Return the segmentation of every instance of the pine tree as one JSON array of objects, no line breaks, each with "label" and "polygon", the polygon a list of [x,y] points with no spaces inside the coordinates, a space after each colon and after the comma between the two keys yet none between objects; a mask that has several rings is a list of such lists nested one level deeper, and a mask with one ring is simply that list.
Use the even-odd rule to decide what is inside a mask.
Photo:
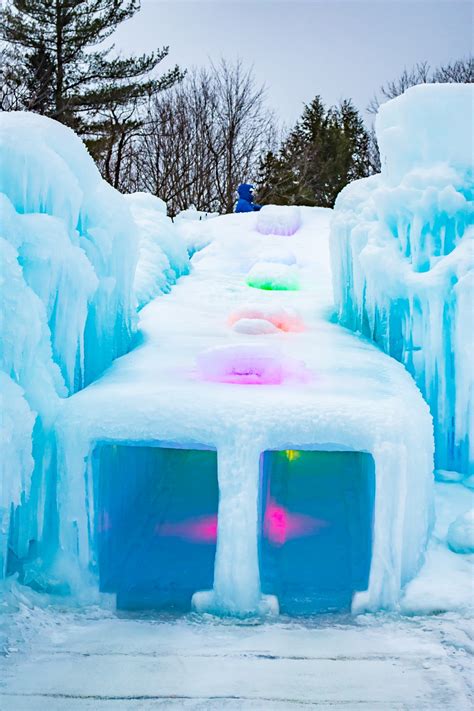
[{"label": "pine tree", "polygon": [[278,154],[269,154],[261,164],[258,199],[279,204],[289,204],[332,207],[339,191],[350,181],[368,175],[369,163],[369,137],[362,120],[356,109],[350,101],[343,101],[340,106],[327,109],[318,95],[310,104],[305,107],[301,118],[283,143]]},{"label": "pine tree", "polygon": [[157,79],[151,73],[168,54],[168,47],[136,57],[112,56],[114,45],[100,49],[95,48],[109,38],[119,24],[133,16],[140,8],[140,0],[10,0],[0,12],[1,37],[16,54],[27,88],[27,95],[23,101],[25,108],[40,112],[70,126],[83,136],[97,138],[108,124],[110,112],[136,105],[158,90],[169,87],[182,77],[180,70],[176,67]]}]

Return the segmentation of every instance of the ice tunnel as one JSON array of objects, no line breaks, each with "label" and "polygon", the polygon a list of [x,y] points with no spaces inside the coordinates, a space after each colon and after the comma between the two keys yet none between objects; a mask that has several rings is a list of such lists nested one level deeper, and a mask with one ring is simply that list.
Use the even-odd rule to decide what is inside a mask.
[{"label": "ice tunnel", "polygon": [[331,611],[350,610],[354,593],[368,588],[372,549],[372,534],[375,488],[375,472],[373,458],[369,454],[345,451],[286,451],[266,451],[261,457],[260,526],[259,558],[262,593],[278,597],[280,612],[292,615],[304,615]]},{"label": "ice tunnel", "polygon": [[147,609],[190,609],[192,595],[196,590],[212,586],[217,533],[218,486],[217,481],[217,459],[215,451],[164,448],[149,446],[101,445],[95,455],[96,509],[96,546],[100,591],[117,594],[117,608],[130,610]]}]

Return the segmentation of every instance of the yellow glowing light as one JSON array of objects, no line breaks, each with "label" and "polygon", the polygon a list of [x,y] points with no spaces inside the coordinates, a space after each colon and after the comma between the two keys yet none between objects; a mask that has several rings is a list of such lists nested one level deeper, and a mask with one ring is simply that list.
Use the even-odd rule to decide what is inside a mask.
[{"label": "yellow glowing light", "polygon": [[285,454],[287,458],[290,462],[300,458],[301,454],[299,451],[295,450],[285,450]]}]

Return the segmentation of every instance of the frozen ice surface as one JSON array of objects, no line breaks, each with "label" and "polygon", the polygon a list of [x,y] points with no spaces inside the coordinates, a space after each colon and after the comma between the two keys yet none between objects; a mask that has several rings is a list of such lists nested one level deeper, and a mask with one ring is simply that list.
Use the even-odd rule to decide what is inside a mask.
[{"label": "frozen ice surface", "polygon": [[474,508],[460,516],[451,524],[448,530],[447,541],[450,549],[456,553],[474,553]]},{"label": "frozen ice surface", "polygon": [[248,273],[247,278],[247,284],[255,288],[267,290],[295,290],[299,289],[299,276],[297,266],[283,264],[275,262],[257,262]]},{"label": "frozen ice surface", "polygon": [[304,623],[275,618],[264,624],[240,624],[207,616],[191,615],[179,618],[115,616],[106,610],[91,608],[79,611],[38,607],[22,590],[15,628],[5,641],[6,656],[0,656],[0,705],[3,711],[145,711],[152,709],[208,711],[299,711],[303,708],[329,708],[333,711],[466,711],[472,707],[472,646],[470,622],[454,614],[410,618],[391,615],[333,616]]},{"label": "frozen ice surface", "polygon": [[435,477],[436,481],[445,482],[455,482],[457,483],[463,480],[463,475],[461,472],[439,469],[435,470]]},{"label": "frozen ice surface", "polygon": [[124,196],[128,203],[135,223],[138,229],[139,256],[134,279],[134,290],[138,308],[141,308],[161,293],[167,293],[179,277],[189,272],[189,259],[185,243],[178,233],[177,229],[171,220],[166,214],[166,205],[163,200],[146,193],[136,193]]},{"label": "frozen ice surface", "polygon": [[[190,267],[186,249],[170,220],[163,214],[164,202],[147,195],[132,196],[126,199],[102,180],[82,141],[68,127],[36,114],[9,112],[0,114],[0,211],[2,231],[0,239],[2,340],[0,354],[0,385],[2,400],[2,454],[0,488],[0,578],[5,571],[5,554],[10,516],[10,503],[16,505],[14,530],[10,532],[15,556],[20,560],[26,555],[30,540],[34,546],[42,538],[45,550],[56,535],[57,521],[54,500],[57,491],[56,446],[52,424],[61,400],[93,380],[117,357],[128,351],[137,321],[133,286],[140,240],[140,269],[138,278],[141,305],[164,290]],[[138,217],[135,223],[129,204]]]},{"label": "frozen ice surface", "polygon": [[381,107],[375,124],[382,157],[382,173],[350,184],[338,195],[332,228],[331,243],[335,295],[339,318],[343,324],[372,338],[387,352],[402,362],[413,376],[429,403],[435,424],[437,469],[462,471],[466,476],[474,468],[474,392],[472,360],[473,347],[472,308],[474,297],[473,202],[472,157],[473,153],[472,110],[474,88],[470,85],[433,85],[415,86]]},{"label": "frozen ice surface", "polygon": [[257,224],[256,229],[260,234],[269,235],[291,236],[297,232],[301,225],[301,212],[299,207],[293,206],[287,206],[283,207],[279,206],[269,205],[263,207],[258,213]]},{"label": "frozen ice surface", "polygon": [[[60,482],[67,471],[67,485],[59,489],[60,538],[63,549],[86,569],[94,553],[94,525],[92,455],[97,442],[133,443],[217,449],[219,486],[218,534],[213,591],[205,597],[210,609],[241,615],[261,609],[258,555],[258,502],[260,453],[269,449],[346,449],[371,453],[375,462],[377,486],[372,564],[368,592],[356,595],[354,610],[396,606],[402,586],[415,575],[422,561],[430,526],[433,473],[432,421],[427,407],[406,369],[371,344],[329,321],[333,313],[328,242],[331,210],[301,208],[302,225],[291,241],[299,265],[300,291],[267,291],[248,288],[245,263],[281,240],[280,236],[260,235],[255,230],[257,214],[231,215],[194,223],[199,226],[209,244],[192,258],[192,274],[180,280],[166,296],[154,300],[140,311],[141,346],[116,361],[103,377],[63,403],[57,420]],[[244,318],[250,298],[255,317],[284,323],[290,313],[305,322],[305,331],[281,330],[271,336],[251,336],[252,347],[280,353],[283,362],[304,360],[312,379],[304,383],[284,379],[280,384],[260,386],[205,381],[196,376],[196,360],[206,349],[250,347],[249,336],[229,329],[229,314]],[[413,418],[413,427],[406,427],[406,411]]]}]

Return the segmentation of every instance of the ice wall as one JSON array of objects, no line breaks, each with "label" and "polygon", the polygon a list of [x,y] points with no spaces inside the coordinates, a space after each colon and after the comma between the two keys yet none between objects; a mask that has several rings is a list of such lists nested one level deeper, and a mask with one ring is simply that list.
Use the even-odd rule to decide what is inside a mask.
[{"label": "ice wall", "polygon": [[[61,400],[94,380],[116,357],[129,350],[136,320],[136,292],[142,305],[187,271],[189,262],[184,244],[166,214],[164,203],[150,196],[131,196],[128,200],[104,182],[81,140],[71,130],[54,121],[34,114],[14,112],[0,114],[0,287],[1,291],[0,312],[2,336],[0,354],[1,436],[2,452],[0,466],[0,579],[7,568],[7,543],[10,536],[9,572],[23,572],[23,562],[35,547],[43,557],[48,549],[53,549],[58,537],[56,451],[53,425]],[[143,286],[145,272],[149,282]]]},{"label": "ice wall", "polygon": [[167,215],[167,209],[164,201],[148,193],[136,193],[125,196],[139,232],[139,257],[134,282],[134,291],[138,307],[141,308],[158,295],[163,293],[167,293],[179,277],[189,272],[190,264],[188,254],[184,240],[180,236],[175,226]]},{"label": "ice wall", "polygon": [[337,197],[331,234],[331,250],[334,290],[340,320],[343,324],[372,338],[388,353],[402,362],[412,374],[429,403],[435,422],[437,468],[474,472],[473,399],[473,334],[472,327],[474,270],[473,235],[473,86],[448,84],[416,86],[381,107],[376,120],[376,131],[382,158],[382,173],[350,184]]}]

